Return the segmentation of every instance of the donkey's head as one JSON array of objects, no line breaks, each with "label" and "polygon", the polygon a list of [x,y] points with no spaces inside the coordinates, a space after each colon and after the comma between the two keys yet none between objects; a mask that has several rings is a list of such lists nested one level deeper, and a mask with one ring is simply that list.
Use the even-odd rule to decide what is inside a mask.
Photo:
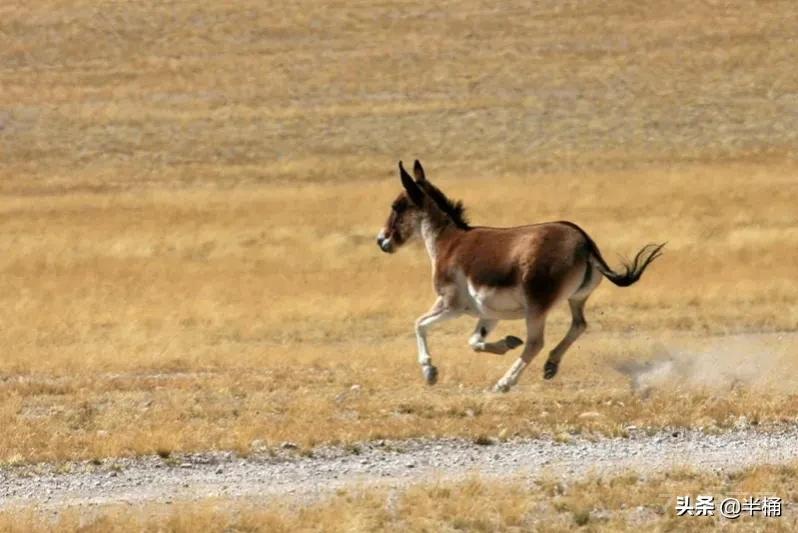
[{"label": "donkey's head", "polygon": [[419,162],[415,160],[414,169],[415,181],[405,170],[400,160],[399,167],[401,180],[404,190],[396,197],[391,206],[391,211],[385,225],[377,237],[377,244],[383,252],[392,253],[419,232],[426,204],[430,201],[419,184],[425,180],[424,172]]},{"label": "donkey's head", "polygon": [[471,230],[465,215],[465,209],[461,201],[451,201],[443,192],[426,179],[425,172],[419,161],[415,160],[412,177],[408,174],[400,161],[399,166],[401,181],[404,189],[392,204],[392,209],[386,224],[377,237],[377,243],[384,252],[391,253],[415,235],[421,233],[422,222],[427,223],[427,227],[438,233],[451,226],[465,231]]}]

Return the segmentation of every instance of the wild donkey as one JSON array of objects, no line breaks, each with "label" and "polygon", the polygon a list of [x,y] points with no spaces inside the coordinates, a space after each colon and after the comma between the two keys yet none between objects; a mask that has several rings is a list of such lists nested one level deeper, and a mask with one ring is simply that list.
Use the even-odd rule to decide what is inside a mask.
[{"label": "wild donkey", "polygon": [[502,354],[523,344],[522,339],[512,336],[491,343],[485,340],[501,319],[525,319],[527,330],[526,344],[520,357],[494,387],[495,391],[506,392],[517,382],[524,369],[543,347],[544,327],[547,313],[557,302],[567,299],[572,313],[572,323],[566,335],[550,353],[544,367],[544,379],[553,379],[565,352],[587,327],[583,312],[586,300],[604,276],[616,285],[624,287],[636,282],[650,263],[659,256],[664,244],[644,246],[622,272],[615,272],[606,263],[593,240],[577,225],[565,221],[536,224],[509,228],[471,227],[465,217],[462,202],[453,202],[428,180],[420,163],[415,160],[413,180],[399,161],[400,175],[404,190],[394,201],[386,224],[376,239],[382,251],[392,253],[413,236],[421,234],[433,267],[433,286],[439,297],[429,312],[418,318],[415,327],[418,345],[418,360],[427,383],[434,384],[437,380],[437,369],[432,363],[426,339],[427,330],[432,324],[467,314],[479,318],[469,343],[475,351]]}]

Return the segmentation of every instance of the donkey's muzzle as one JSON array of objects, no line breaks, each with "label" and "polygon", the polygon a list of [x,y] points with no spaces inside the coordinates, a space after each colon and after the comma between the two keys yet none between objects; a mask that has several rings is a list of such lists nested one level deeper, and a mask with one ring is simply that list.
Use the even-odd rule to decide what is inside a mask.
[{"label": "donkey's muzzle", "polygon": [[381,250],[386,253],[392,253],[394,250],[393,245],[390,238],[385,238],[381,236],[377,236],[377,243]]}]

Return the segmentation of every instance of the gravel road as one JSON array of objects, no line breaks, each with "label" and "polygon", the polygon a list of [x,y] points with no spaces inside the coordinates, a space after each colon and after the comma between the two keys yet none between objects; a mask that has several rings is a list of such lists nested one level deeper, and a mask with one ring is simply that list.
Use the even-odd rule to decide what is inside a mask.
[{"label": "gravel road", "polygon": [[380,485],[394,487],[438,479],[454,480],[474,474],[484,477],[534,478],[544,474],[572,478],[591,473],[609,473],[631,468],[641,473],[649,473],[681,466],[717,470],[733,470],[755,465],[784,463],[798,459],[798,426],[764,429],[750,427],[714,435],[693,431],[663,432],[648,436],[633,429],[629,438],[590,440],[579,437],[565,444],[550,439],[518,440],[482,445],[458,439],[393,441],[363,444],[356,449],[330,448],[317,450],[312,457],[302,457],[287,442],[276,456],[264,454],[241,458],[231,453],[205,453],[166,458],[154,457],[108,460],[99,465],[87,462],[56,466],[46,464],[0,468],[0,508],[18,504],[40,504],[53,507],[115,503],[165,502],[209,497],[252,498],[267,499],[279,496],[313,499],[342,486]]}]

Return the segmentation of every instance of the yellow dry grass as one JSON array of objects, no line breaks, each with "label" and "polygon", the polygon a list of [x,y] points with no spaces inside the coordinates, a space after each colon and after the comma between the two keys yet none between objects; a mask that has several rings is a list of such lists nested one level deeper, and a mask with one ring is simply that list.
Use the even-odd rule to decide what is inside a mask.
[{"label": "yellow dry grass", "polygon": [[[795,337],[717,351],[723,340],[701,340],[708,335],[798,329],[798,236],[796,158],[798,72],[794,67],[798,12],[790,1],[726,5],[616,1],[598,5],[562,2],[487,4],[473,0],[456,4],[323,2],[274,3],[39,1],[0,5],[0,346],[0,461],[12,462],[220,448],[248,451],[252,441],[314,443],[425,435],[503,436],[590,431],[619,434],[627,424],[726,426],[742,415],[763,422],[796,419],[798,403],[789,379],[798,365]],[[432,332],[432,349],[442,377],[435,389],[422,386],[410,325],[432,302],[427,261],[419,245],[390,257],[379,253],[373,239],[398,188],[395,161],[421,157],[432,179],[472,208],[473,221],[497,226],[566,218],[586,227],[610,260],[650,241],[668,240],[667,254],[631,290],[602,286],[587,305],[591,331],[568,354],[556,382],[543,384],[537,360],[512,395],[483,394],[512,360],[470,353],[465,342],[472,324],[464,319]],[[717,368],[758,360],[779,378],[778,387],[757,373],[755,386],[717,389],[669,385],[644,398],[634,394],[612,363],[653,357],[659,345],[714,353]],[[568,318],[558,310],[548,331],[549,346],[566,330]],[[522,334],[519,323],[506,323],[498,333]]]},{"label": "yellow dry grass", "polygon": [[[728,474],[701,472],[685,469],[645,476],[633,471],[603,476],[592,475],[577,481],[565,482],[552,475],[531,482],[516,480],[501,481],[474,478],[459,482],[440,482],[391,490],[375,487],[340,490],[329,498],[299,506],[294,503],[215,499],[166,504],[110,505],[82,509],[68,508],[55,512],[44,508],[22,507],[0,512],[0,532],[43,531],[123,532],[132,531],[261,531],[273,533],[315,531],[328,532],[376,531],[446,532],[453,531],[500,532],[551,531],[711,531],[721,527],[730,531],[794,531],[798,522],[791,506],[798,496],[795,480],[798,470],[794,465],[756,467]],[[762,511],[744,512],[734,520],[720,515],[721,501],[731,497],[741,502],[767,498],[781,498],[781,516],[764,516]],[[698,495],[714,496],[715,511],[713,516],[678,516],[676,511],[677,496],[688,496],[693,504]]]}]

